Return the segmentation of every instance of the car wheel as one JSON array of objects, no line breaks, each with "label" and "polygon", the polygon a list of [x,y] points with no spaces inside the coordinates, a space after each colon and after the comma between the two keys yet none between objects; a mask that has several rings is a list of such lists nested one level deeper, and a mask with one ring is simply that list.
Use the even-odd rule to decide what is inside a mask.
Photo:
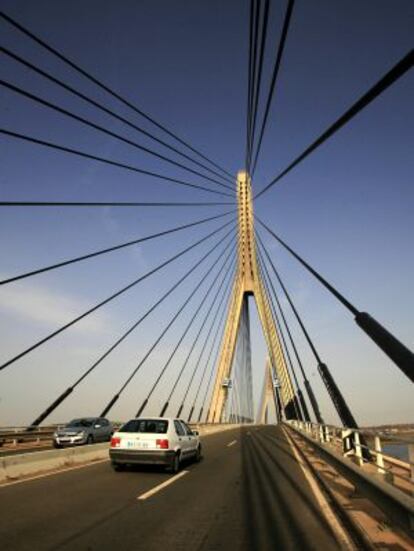
[{"label": "car wheel", "polygon": [[60,449],[62,446],[57,443],[58,442],[53,442],[53,447],[57,449]]},{"label": "car wheel", "polygon": [[125,469],[125,465],[117,463],[112,463],[112,467],[114,471],[119,472],[124,471]]},{"label": "car wheel", "polygon": [[197,463],[200,462],[202,458],[201,446],[200,444],[197,448],[195,456],[195,460]]},{"label": "car wheel", "polygon": [[94,440],[92,435],[88,435],[87,439],[86,444],[89,445],[94,443]]},{"label": "car wheel", "polygon": [[180,454],[177,452],[174,456],[172,460],[171,467],[170,465],[169,471],[174,474],[178,473],[180,468]]}]

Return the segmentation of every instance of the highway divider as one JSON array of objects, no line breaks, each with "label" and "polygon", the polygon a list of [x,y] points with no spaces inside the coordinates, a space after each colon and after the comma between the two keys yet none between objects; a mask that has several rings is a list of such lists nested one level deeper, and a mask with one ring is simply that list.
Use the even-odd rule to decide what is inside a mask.
[{"label": "highway divider", "polygon": [[213,434],[215,433],[237,428],[241,426],[240,424],[234,424],[230,423],[226,424],[220,424],[216,423],[212,424],[190,424],[189,425],[193,430],[197,430],[199,432],[200,436]]},{"label": "highway divider", "polygon": [[0,458],[0,483],[47,472],[104,459],[108,457],[108,442],[105,443],[61,449],[56,449],[36,452],[11,455]]}]

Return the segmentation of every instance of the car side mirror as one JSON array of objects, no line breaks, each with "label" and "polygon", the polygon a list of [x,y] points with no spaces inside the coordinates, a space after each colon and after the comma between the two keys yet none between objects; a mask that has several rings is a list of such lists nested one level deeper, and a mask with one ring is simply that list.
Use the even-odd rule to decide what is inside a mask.
[{"label": "car side mirror", "polygon": [[199,436],[199,431],[195,430],[192,431],[193,435],[198,436]]}]

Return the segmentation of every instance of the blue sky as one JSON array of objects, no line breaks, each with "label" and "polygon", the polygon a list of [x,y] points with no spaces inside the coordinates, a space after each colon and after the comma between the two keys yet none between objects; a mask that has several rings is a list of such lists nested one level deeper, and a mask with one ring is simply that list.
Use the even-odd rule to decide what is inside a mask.
[{"label": "blue sky", "polygon": [[[369,311],[408,346],[413,347],[413,203],[413,107],[414,81],[412,70],[258,201],[255,212],[361,309]],[[235,174],[243,166],[245,139],[248,2],[242,1],[178,1],[70,2],[0,0],[2,9]],[[296,1],[275,99],[253,186],[259,191],[412,47],[413,4],[409,1],[308,2]],[[355,325],[350,314],[273,241],[265,240],[323,358],[330,368],[360,423],[413,422],[413,386]],[[217,226],[219,222],[0,287],[0,359],[5,360]],[[118,336],[208,249],[206,245],[1,373],[0,425],[29,422]],[[5,277],[225,211],[223,207],[185,209],[2,209],[0,213],[0,273]],[[111,201],[210,201],[220,196],[188,189],[0,136],[0,200]],[[3,127],[208,186],[206,182],[1,88],[0,105]],[[79,414],[93,414],[104,406],[203,273],[203,268],[131,337],[50,418],[59,421]],[[2,55],[2,78],[148,146],[151,142]],[[1,20],[3,44],[152,132],[152,127]],[[125,419],[133,414],[193,312],[191,307],[124,394],[110,416]],[[337,421],[306,345],[288,312],[309,375],[328,420]],[[285,6],[273,1],[263,85],[266,91]],[[252,310],[253,369],[256,399],[262,382],[265,351],[254,306]],[[156,413],[191,344],[190,335],[148,411]],[[172,157],[165,149],[150,146]]]}]

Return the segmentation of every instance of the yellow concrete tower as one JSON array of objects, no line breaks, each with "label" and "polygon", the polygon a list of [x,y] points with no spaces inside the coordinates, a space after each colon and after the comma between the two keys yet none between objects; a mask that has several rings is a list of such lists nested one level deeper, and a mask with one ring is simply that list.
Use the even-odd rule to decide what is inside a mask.
[{"label": "yellow concrete tower", "polygon": [[264,286],[257,263],[251,185],[250,177],[244,170],[238,173],[238,269],[235,277],[218,363],[215,382],[209,409],[208,422],[222,422],[229,388],[226,382],[230,379],[238,333],[243,302],[249,295],[254,297],[261,322],[271,364],[280,382],[280,397],[286,418],[295,418],[294,401],[294,392],[281,347],[278,332],[271,308],[266,296]]}]

